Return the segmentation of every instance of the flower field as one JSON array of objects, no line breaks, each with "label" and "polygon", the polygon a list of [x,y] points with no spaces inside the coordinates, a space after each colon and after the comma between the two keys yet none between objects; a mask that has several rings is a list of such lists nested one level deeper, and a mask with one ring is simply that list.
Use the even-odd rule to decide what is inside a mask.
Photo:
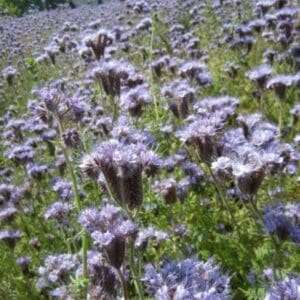
[{"label": "flower field", "polygon": [[0,16],[0,299],[7,300],[61,299],[66,300],[96,299],[219,300],[300,300],[300,6],[295,0],[103,0],[103,4],[89,3],[28,14],[21,17]]}]

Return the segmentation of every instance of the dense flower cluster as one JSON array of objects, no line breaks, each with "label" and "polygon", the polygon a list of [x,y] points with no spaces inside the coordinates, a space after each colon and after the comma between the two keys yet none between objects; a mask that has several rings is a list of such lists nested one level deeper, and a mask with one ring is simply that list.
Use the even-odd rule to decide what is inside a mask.
[{"label": "dense flower cluster", "polygon": [[146,266],[145,274],[143,280],[150,294],[156,299],[229,299],[229,284],[230,280],[228,276],[222,274],[218,266],[211,260],[204,262],[193,259],[187,259],[179,262],[167,262],[163,264],[160,270],[156,270],[154,266],[150,265]]}]

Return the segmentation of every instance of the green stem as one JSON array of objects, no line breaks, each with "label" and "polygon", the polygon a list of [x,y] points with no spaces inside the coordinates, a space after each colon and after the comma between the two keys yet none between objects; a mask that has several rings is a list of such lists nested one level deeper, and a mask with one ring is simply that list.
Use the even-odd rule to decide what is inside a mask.
[{"label": "green stem", "polygon": [[139,276],[138,276],[135,262],[134,257],[135,259],[135,251],[134,242],[132,239],[129,244],[129,256],[130,266],[132,274],[134,286],[136,291],[138,295],[138,299],[140,300],[144,300],[143,289],[141,285]]},{"label": "green stem", "polygon": [[[61,122],[59,118],[57,118],[59,133],[61,146],[68,169],[70,173],[74,193],[75,201],[75,205],[77,212],[80,212],[81,208],[80,194],[79,191],[78,184],[74,168],[72,163],[69,157],[68,149],[66,147],[64,143],[63,134],[63,127]],[[87,235],[85,231],[84,230],[81,237],[82,241],[82,253],[83,273],[83,277],[88,281],[87,257],[88,246],[88,242]]]},{"label": "green stem", "polygon": [[126,280],[124,276],[120,270],[116,268],[117,269],[115,269],[118,275],[119,279],[120,280],[123,292],[124,300],[129,300],[129,297],[127,287]]}]

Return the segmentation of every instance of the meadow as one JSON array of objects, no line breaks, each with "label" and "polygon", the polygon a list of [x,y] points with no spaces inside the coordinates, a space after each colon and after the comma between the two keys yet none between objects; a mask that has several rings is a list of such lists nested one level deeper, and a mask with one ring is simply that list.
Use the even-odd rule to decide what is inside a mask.
[{"label": "meadow", "polygon": [[300,300],[300,6],[295,0],[104,0],[103,4],[81,3],[74,9],[63,7],[47,11],[35,11],[20,17],[0,16],[0,300],[54,299],[75,300],[88,299],[227,300]]}]

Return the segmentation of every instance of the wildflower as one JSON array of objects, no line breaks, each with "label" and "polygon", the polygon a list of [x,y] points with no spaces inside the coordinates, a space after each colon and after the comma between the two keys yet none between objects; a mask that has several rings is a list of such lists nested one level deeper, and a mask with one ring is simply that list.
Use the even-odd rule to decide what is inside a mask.
[{"label": "wildflower", "polygon": [[188,115],[189,109],[189,105],[193,102],[195,94],[195,91],[189,84],[186,80],[175,80],[167,85],[162,89],[162,93],[163,95],[171,100],[169,107],[172,111],[176,117],[180,117],[184,118]]},{"label": "wildflower", "polygon": [[77,130],[73,128],[69,129],[67,129],[63,134],[63,138],[64,144],[68,147],[73,148],[77,148],[80,146],[81,140],[79,134]]},{"label": "wildflower", "polygon": [[270,77],[272,72],[272,68],[268,65],[264,64],[259,66],[258,67],[253,69],[246,73],[247,77],[252,81],[256,82],[259,87],[262,88],[264,87],[268,78],[269,77]]},{"label": "wildflower", "polygon": [[280,281],[276,282],[275,281],[269,290],[268,290],[266,295],[264,299],[267,300],[278,300],[282,299],[291,300],[298,299],[300,295],[300,278],[295,276],[287,276],[287,277]]},{"label": "wildflower", "polygon": [[207,69],[207,65],[200,63],[196,61],[189,61],[182,64],[182,65],[179,69],[179,75],[183,77],[184,78],[194,79],[199,85],[207,85],[211,84],[212,79],[210,74]]},{"label": "wildflower", "polygon": [[67,201],[71,199],[73,197],[72,186],[70,182],[61,179],[61,178],[57,178],[54,180],[53,189],[57,194],[58,194],[62,201]]},{"label": "wildflower", "polygon": [[[116,287],[118,283],[114,270],[103,261],[103,256],[100,252],[96,251],[88,251],[88,255],[87,260],[89,277],[90,281],[89,292],[93,299],[103,299],[101,298],[107,299],[111,297],[116,297]],[[78,274],[78,269],[77,272]]]},{"label": "wildflower", "polygon": [[55,65],[56,63],[56,57],[58,56],[59,52],[59,48],[55,45],[50,45],[44,48],[45,52],[50,59],[52,64]]},{"label": "wildflower", "polygon": [[211,167],[213,172],[217,178],[221,181],[224,181],[229,180],[232,178],[233,174],[233,167],[232,165],[233,163],[231,159],[227,157],[223,156],[222,156],[217,159],[217,160],[213,162]]},{"label": "wildflower", "polygon": [[142,204],[143,200],[143,196],[142,173],[143,167],[142,162],[139,157],[137,153],[134,153],[133,149],[127,148],[126,153],[124,150],[120,151],[116,151],[113,158],[117,166],[118,170],[118,176],[120,179],[120,187],[122,195],[122,201],[127,204],[130,210],[138,207]]},{"label": "wildflower", "polygon": [[9,222],[13,220],[18,211],[15,207],[16,206],[9,204],[11,205],[7,205],[0,208],[0,222]]},{"label": "wildflower", "polygon": [[106,181],[108,189],[112,194],[115,200],[119,202],[120,205],[126,205],[130,210],[139,207],[142,203],[143,196],[142,185],[142,174],[143,170],[147,174],[153,173],[159,164],[159,161],[156,155],[141,144],[131,144],[127,145],[113,139],[107,142],[103,142],[92,154],[85,157],[82,162],[81,167],[83,172],[95,179],[102,172]]},{"label": "wildflower", "polygon": [[150,241],[154,241],[158,244],[159,244],[163,241],[164,241],[168,238],[168,234],[162,231],[156,229],[152,227],[148,227],[142,230],[139,230],[137,237],[135,241],[135,246],[138,248],[145,249]]},{"label": "wildflower", "polygon": [[264,218],[264,222],[265,230],[270,234],[276,234],[279,238],[283,240],[290,239],[296,243],[300,243],[300,222],[299,224],[300,216],[300,205],[296,203],[290,203],[284,204],[278,203],[280,204],[271,205],[265,208],[264,215],[263,220]]},{"label": "wildflower", "polygon": [[209,97],[205,98],[200,101],[195,103],[194,105],[194,109],[198,115],[208,116],[211,114],[212,118],[215,114],[216,118],[221,118],[224,122],[228,120],[230,117],[234,115],[239,105],[239,100],[236,98],[228,96],[222,96],[218,97]]},{"label": "wildflower", "polygon": [[3,230],[1,231],[0,232],[0,241],[3,241],[8,246],[13,249],[15,246],[17,242],[21,237],[21,232],[18,230]]},{"label": "wildflower", "polygon": [[248,158],[243,162],[235,162],[232,167],[232,172],[237,186],[242,193],[248,196],[252,196],[256,194],[265,176],[264,168],[262,162],[256,157],[250,154]]},{"label": "wildflower", "polygon": [[266,85],[267,89],[271,89],[275,91],[276,95],[281,99],[284,98],[286,90],[286,88],[291,86],[293,84],[294,78],[292,75],[277,75],[268,80]]},{"label": "wildflower", "polygon": [[6,154],[7,158],[14,161],[15,162],[20,164],[24,164],[33,162],[33,161],[35,154],[33,147],[25,145],[18,145],[6,152]]},{"label": "wildflower", "polygon": [[194,146],[201,159],[209,163],[216,154],[216,148],[219,137],[221,130],[224,125],[223,119],[222,121],[220,117],[206,117],[196,116],[194,121],[189,124],[184,128],[178,131],[177,136],[186,144]]},{"label": "wildflower", "polygon": [[27,256],[22,256],[18,258],[17,258],[16,262],[19,267],[20,267],[23,274],[25,275],[29,275],[30,273],[29,267],[31,263],[31,258]]},{"label": "wildflower", "polygon": [[60,202],[55,202],[48,208],[47,209],[44,215],[45,220],[55,219],[58,223],[65,224],[67,223],[68,216],[70,212],[70,205],[66,203]]},{"label": "wildflower", "polygon": [[95,35],[85,38],[84,42],[86,46],[92,48],[92,49],[97,60],[104,56],[105,50],[108,46],[112,45],[114,39],[111,33],[105,30],[99,30]]},{"label": "wildflower", "polygon": [[42,290],[50,287],[54,284],[63,284],[67,282],[68,278],[71,274],[71,273],[75,271],[79,264],[78,259],[76,255],[68,254],[60,254],[58,255],[50,255],[46,257],[44,261],[44,265],[39,267],[38,271],[39,277],[36,285],[38,289]]},{"label": "wildflower", "polygon": [[32,178],[34,179],[41,180],[44,174],[46,174],[48,171],[48,167],[46,165],[32,164],[28,164],[26,167],[28,175]]},{"label": "wildflower", "polygon": [[7,82],[10,86],[13,85],[14,80],[17,75],[17,71],[14,67],[10,66],[9,66],[3,70],[2,71],[2,75]]},{"label": "wildflower", "polygon": [[169,64],[170,59],[169,56],[163,56],[154,61],[150,64],[151,69],[157,77],[161,77],[162,73],[162,70],[168,66]]},{"label": "wildflower", "polygon": [[91,76],[101,83],[104,90],[106,94],[113,96],[119,96],[121,91],[121,86],[124,81],[129,78],[130,74],[132,71],[131,67],[123,62],[112,60],[108,61],[103,61],[96,67],[92,71]]},{"label": "wildflower", "polygon": [[178,199],[178,191],[179,187],[175,179],[171,178],[169,178],[155,183],[155,190],[161,194],[167,204],[171,204],[175,203]]},{"label": "wildflower", "polygon": [[152,265],[147,265],[145,269],[145,274],[142,280],[147,288],[148,293],[156,299],[219,299],[229,299],[229,280],[228,276],[221,274],[220,269],[211,259],[206,262],[199,261],[195,259],[187,259],[177,262],[167,262],[163,264],[159,271],[155,269]]},{"label": "wildflower", "polygon": [[92,239],[94,240],[94,244],[98,246],[105,251],[109,263],[116,268],[120,268],[123,262],[125,253],[125,245],[126,239],[133,236],[136,232],[136,228],[134,224],[130,221],[125,219],[121,214],[119,209],[111,205],[107,204],[102,209],[97,212],[92,209],[85,210],[80,216],[79,220],[84,227],[91,232]]},{"label": "wildflower", "polygon": [[148,87],[144,84],[143,85],[139,85],[136,87],[122,92],[120,98],[120,105],[122,109],[129,112],[131,116],[139,116],[142,114],[142,110],[144,106],[150,103],[151,103],[151,96],[150,96]]}]

